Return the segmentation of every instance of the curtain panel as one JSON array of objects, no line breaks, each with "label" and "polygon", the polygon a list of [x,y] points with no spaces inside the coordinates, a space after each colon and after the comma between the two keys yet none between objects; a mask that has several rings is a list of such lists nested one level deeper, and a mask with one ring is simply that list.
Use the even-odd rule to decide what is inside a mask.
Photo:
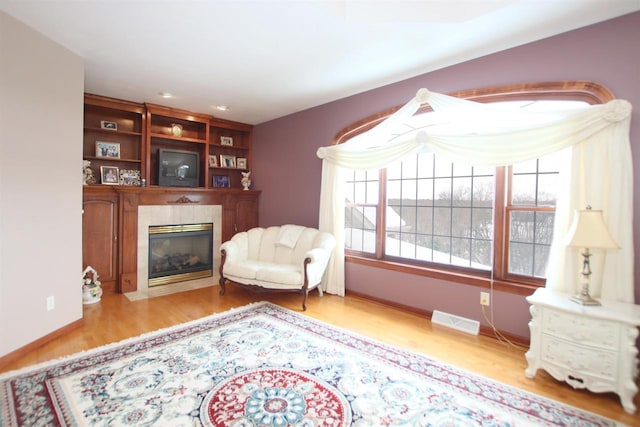
[{"label": "curtain panel", "polygon": [[[631,111],[630,103],[622,99],[578,109],[537,112],[512,111],[498,106],[470,101],[420,89],[413,99],[377,126],[341,144],[318,148],[317,155],[323,160],[319,220],[319,229],[333,233],[337,241],[336,249],[326,273],[323,288],[329,293],[343,296],[345,291],[344,272],[344,217],[345,207],[344,190],[347,171],[384,168],[422,150],[429,150],[452,161],[481,166],[504,166],[536,158],[565,149],[571,166],[561,174],[546,286],[556,291],[572,293],[579,291],[578,278],[582,259],[578,249],[566,247],[564,240],[573,218],[574,211],[590,205],[593,209],[601,209],[610,233],[621,249],[605,253],[596,250],[590,258],[593,269],[590,286],[591,296],[624,302],[634,303],[633,260],[634,254],[632,230],[633,206],[633,174],[629,134]],[[405,123],[426,102],[433,108],[433,125],[419,131],[409,130]]]}]

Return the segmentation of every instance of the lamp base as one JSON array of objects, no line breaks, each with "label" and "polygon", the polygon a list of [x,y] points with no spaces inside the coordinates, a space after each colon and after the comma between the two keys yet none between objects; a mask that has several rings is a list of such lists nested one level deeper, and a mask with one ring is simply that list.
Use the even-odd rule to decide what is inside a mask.
[{"label": "lamp base", "polygon": [[581,293],[570,297],[570,300],[577,303],[582,305],[593,306],[598,306],[602,304],[597,300],[593,298],[587,293],[586,295]]},{"label": "lamp base", "polygon": [[582,253],[583,257],[583,269],[581,273],[582,277],[581,284],[581,291],[577,294],[571,297],[570,296],[570,300],[579,304],[587,306],[599,306],[602,304],[590,296],[589,289],[589,285],[591,272],[590,263],[589,259],[591,255],[589,251],[589,248],[585,248],[585,251]]}]

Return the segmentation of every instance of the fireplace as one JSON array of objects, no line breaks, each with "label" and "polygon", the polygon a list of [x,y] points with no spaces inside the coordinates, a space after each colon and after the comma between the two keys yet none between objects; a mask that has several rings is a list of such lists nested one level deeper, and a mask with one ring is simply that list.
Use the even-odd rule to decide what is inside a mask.
[{"label": "fireplace", "polygon": [[[126,297],[132,301],[149,298],[206,287],[216,286],[218,282],[217,271],[213,269],[214,266],[219,266],[221,260],[220,251],[222,223],[222,205],[210,205],[191,203],[174,203],[163,205],[140,205],[137,209],[137,290],[125,293]],[[151,227],[156,226],[201,224],[213,224],[213,229],[210,234],[213,234],[212,275],[198,279],[188,279],[174,282],[161,286],[149,286],[150,279],[149,272],[149,246],[150,242],[149,233]]]},{"label": "fireplace", "polygon": [[186,224],[149,226],[149,241],[148,274],[150,287],[163,285],[208,277],[212,277],[213,267],[213,223],[200,223],[198,224]]}]

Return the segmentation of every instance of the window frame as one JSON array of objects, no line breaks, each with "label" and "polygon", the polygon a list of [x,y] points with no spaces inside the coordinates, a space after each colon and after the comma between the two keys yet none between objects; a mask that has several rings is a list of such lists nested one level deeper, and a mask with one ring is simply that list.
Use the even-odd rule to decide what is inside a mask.
[{"label": "window frame", "polygon": [[[504,244],[494,245],[494,261],[491,271],[479,271],[471,273],[466,269],[454,266],[443,266],[428,265],[408,259],[384,256],[382,241],[385,236],[385,227],[377,226],[385,223],[385,210],[378,205],[377,213],[376,254],[371,256],[345,248],[345,261],[349,262],[406,273],[486,288],[492,287],[497,290],[523,295],[527,295],[544,284],[544,280],[508,273],[508,241]],[[487,87],[480,89],[472,89],[449,93],[450,96],[486,103],[519,100],[576,100],[594,104],[602,104],[615,99],[613,93],[603,85],[588,81],[555,81],[549,82]],[[494,208],[494,242],[504,242],[511,213],[520,209],[511,205],[511,196],[505,192],[511,190],[510,181],[507,185],[496,185],[494,192],[494,201],[504,200],[508,196],[509,203]],[[403,106],[398,106],[362,119],[344,128],[335,135],[333,145],[342,143],[374,127]],[[379,205],[386,200],[386,169],[380,173]],[[495,181],[502,182],[511,176],[507,167],[497,167],[495,173]],[[524,210],[551,211],[555,208],[526,206]],[[415,114],[431,111],[430,105],[423,105]]]}]

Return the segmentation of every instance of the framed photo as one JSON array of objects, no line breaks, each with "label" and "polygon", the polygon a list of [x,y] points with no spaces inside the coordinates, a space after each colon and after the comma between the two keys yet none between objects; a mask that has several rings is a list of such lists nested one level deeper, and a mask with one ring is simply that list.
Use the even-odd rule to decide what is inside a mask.
[{"label": "framed photo", "polygon": [[96,141],[96,157],[120,158],[120,144],[118,143]]},{"label": "framed photo", "polygon": [[125,186],[141,186],[141,175],[139,170],[123,170],[125,169],[119,171],[119,184]]},{"label": "framed photo", "polygon": [[220,144],[224,146],[233,146],[233,139],[232,137],[222,136],[220,139]]},{"label": "framed photo", "polygon": [[104,120],[100,122],[101,124],[101,128],[104,129],[117,131],[117,122],[109,121],[104,121]]},{"label": "framed photo", "polygon": [[247,158],[237,158],[237,168],[242,169],[247,169]]},{"label": "framed photo", "polygon": [[222,167],[235,168],[236,166],[236,157],[231,155],[225,155],[221,154],[220,157],[220,162]]},{"label": "framed photo", "polygon": [[214,175],[213,178],[213,187],[218,188],[229,188],[230,186],[229,176],[225,175]]},{"label": "framed photo", "polygon": [[109,185],[119,185],[119,168],[110,166],[100,166],[101,176],[101,183]]},{"label": "framed photo", "polygon": [[216,155],[209,155],[208,159],[208,163],[209,167],[218,167],[218,159]]}]

